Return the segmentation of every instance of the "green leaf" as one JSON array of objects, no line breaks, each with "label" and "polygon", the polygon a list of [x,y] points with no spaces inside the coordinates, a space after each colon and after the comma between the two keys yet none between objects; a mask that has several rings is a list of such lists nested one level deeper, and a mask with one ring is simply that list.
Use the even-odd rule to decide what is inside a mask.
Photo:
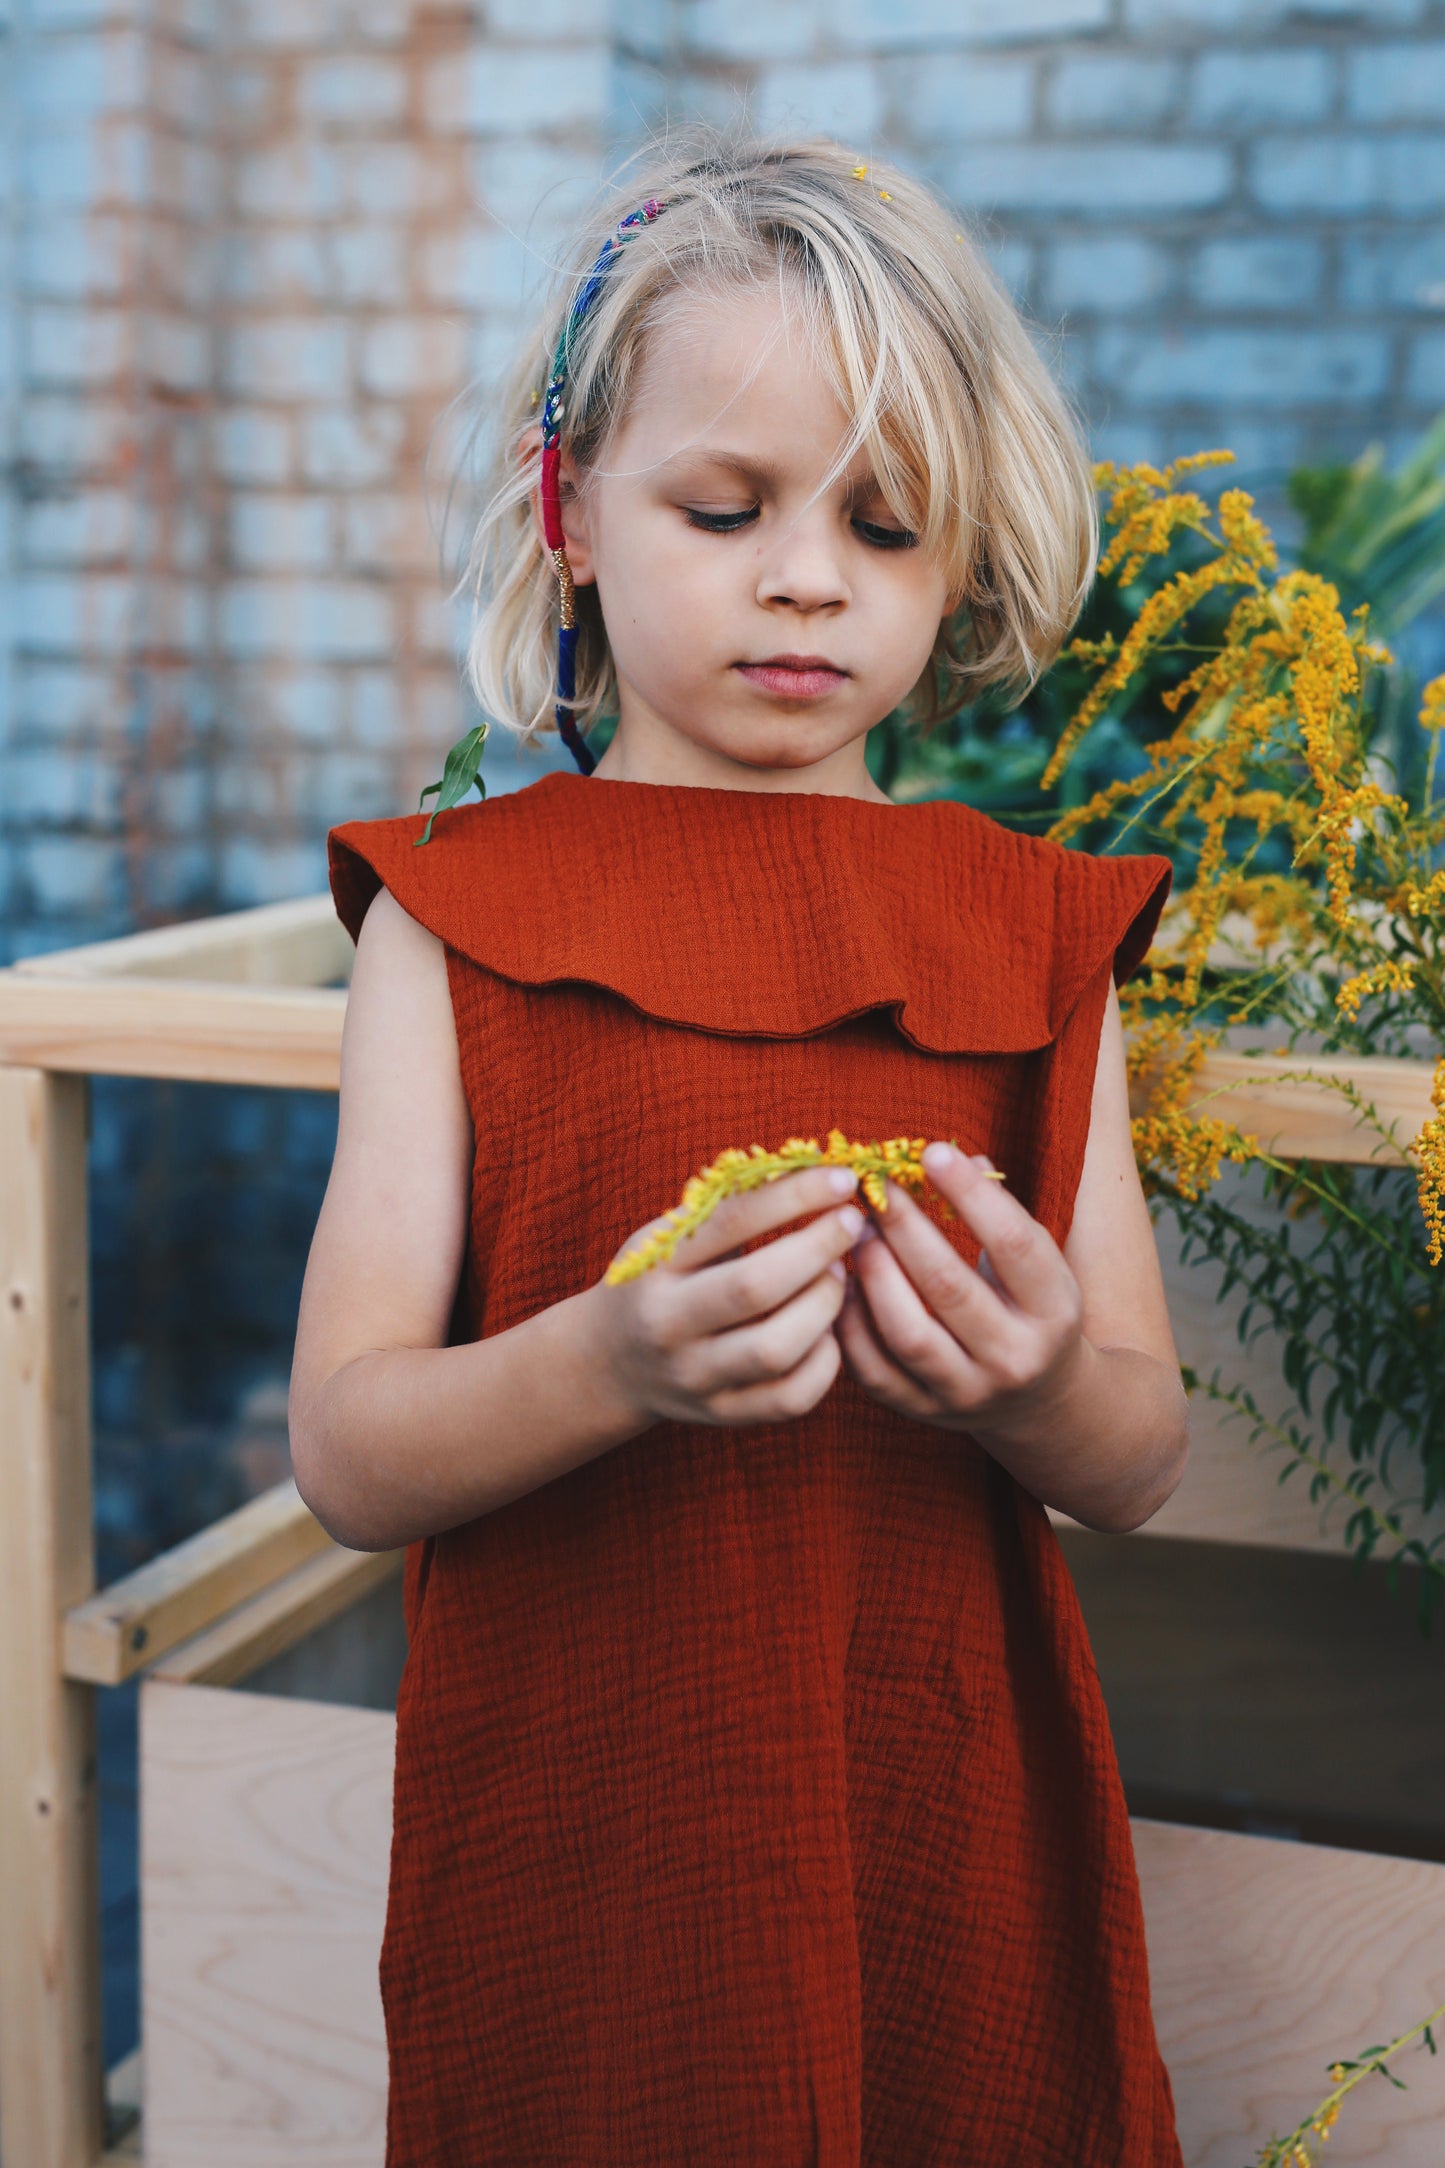
[{"label": "green leaf", "polygon": [[435,819],[440,812],[456,807],[474,785],[483,800],[486,796],[485,785],[479,773],[483,749],[489,726],[484,719],[453,745],[446,756],[442,778],[421,791],[418,810],[423,807],[427,798],[435,794],[438,800],[415,847],[428,843]]}]

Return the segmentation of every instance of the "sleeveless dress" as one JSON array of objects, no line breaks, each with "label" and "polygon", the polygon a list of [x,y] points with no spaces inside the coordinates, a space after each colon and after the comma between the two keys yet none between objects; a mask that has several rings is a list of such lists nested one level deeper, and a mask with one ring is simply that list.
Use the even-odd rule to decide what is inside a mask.
[{"label": "sleeveless dress", "polygon": [[[1170,2085],[1153,2033],[1138,1878],[1108,1721],[1074,1588],[1045,1510],[968,1436],[899,1416],[870,1399],[845,1368],[809,1416],[770,1427],[656,1426],[480,1519],[410,1546],[403,1585],[409,1644],[398,1709],[393,1854],[381,1973],[390,2063],[387,2168],[1026,2168],[1180,2168]],[[327,837],[333,900],[353,938],[380,885],[443,942],[475,1146],[470,1229],[449,1344],[497,1334],[597,1281],[618,1247],[723,1148],[804,1136],[952,1136],[1005,1171],[1012,1190],[1062,1245],[1080,1176],[1106,992],[1142,962],[1170,885],[1163,857],[1096,857],[1015,833],[967,806],[640,783],[552,771],[517,792],[443,813],[422,849],[423,814],[344,824]],[[934,1208],[931,1216],[971,1262],[978,1243]]]}]

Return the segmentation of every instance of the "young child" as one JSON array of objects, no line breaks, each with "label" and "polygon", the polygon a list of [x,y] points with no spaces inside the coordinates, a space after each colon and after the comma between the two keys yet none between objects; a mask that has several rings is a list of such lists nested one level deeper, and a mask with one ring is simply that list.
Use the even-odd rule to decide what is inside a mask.
[{"label": "young child", "polygon": [[[1017,834],[959,802],[891,803],[864,766],[867,731],[905,703],[922,722],[988,682],[1026,683],[1057,654],[1093,572],[1091,477],[1067,409],[984,259],[923,186],[832,145],[715,139],[701,155],[664,151],[578,240],[574,264],[501,414],[502,473],[478,534],[472,676],[485,712],[532,737],[557,714],[578,765],[499,798],[331,830],[332,892],[358,948],[344,1036],[338,1149],[304,1284],[290,1406],[297,1484],[340,1542],[407,1549],[392,1869],[381,1974],[390,2060],[388,2168],[581,2163],[590,2168],[1180,2167],[1169,2082],[1155,2042],[1130,1829],[1087,1634],[1045,1506],[1107,1531],[1135,1528],[1169,1496],[1185,1457],[1186,1408],[1131,1144],[1116,986],[1145,956],[1169,885],[1162,857],[1095,857]],[[810,1167],[728,1201],[664,1263],[616,1285],[604,1278],[718,1152],[838,1129],[855,1141],[926,1135],[937,1207],[896,1187],[869,1224],[843,1168]],[[619,720],[596,764],[583,733],[601,713]]]}]

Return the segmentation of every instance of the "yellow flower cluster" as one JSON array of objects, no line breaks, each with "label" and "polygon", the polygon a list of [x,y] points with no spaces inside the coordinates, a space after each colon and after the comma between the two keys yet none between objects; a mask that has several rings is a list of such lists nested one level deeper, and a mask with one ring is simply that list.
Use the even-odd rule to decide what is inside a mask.
[{"label": "yellow flower cluster", "polygon": [[1343,1013],[1353,1018],[1358,1017],[1362,999],[1369,994],[1389,990],[1408,994],[1413,985],[1415,966],[1410,960],[1403,963],[1394,958],[1387,958],[1342,984],[1335,995],[1336,1006]]},{"label": "yellow flower cluster", "polygon": [[1176,1021],[1166,1014],[1138,1023],[1131,1034],[1127,1059],[1131,1076],[1154,1080],[1147,1113],[1130,1121],[1134,1149],[1147,1189],[1151,1170],[1168,1168],[1185,1198],[1196,1199],[1216,1181],[1224,1159],[1246,1164],[1258,1149],[1257,1139],[1218,1119],[1192,1115],[1186,1111],[1199,1066],[1218,1035],[1199,1032],[1170,1060],[1170,1050],[1181,1037]]},{"label": "yellow flower cluster", "polygon": [[[623,1252],[609,1267],[605,1277],[607,1284],[623,1283],[671,1257],[679,1241],[701,1227],[727,1196],[744,1192],[810,1165],[826,1164],[850,1166],[858,1173],[860,1192],[879,1213],[886,1211],[886,1180],[917,1192],[927,1179],[920,1160],[928,1139],[900,1137],[880,1143],[852,1142],[836,1127],[828,1132],[826,1148],[820,1148],[815,1138],[788,1138],[776,1153],[756,1144],[747,1150],[731,1147],[686,1183],[680,1203],[663,1215],[667,1224],[651,1233],[636,1249]],[[945,1218],[957,1217],[942,1196],[936,1199]],[[1004,1180],[995,1169],[988,1178]]]},{"label": "yellow flower cluster", "polygon": [[1445,907],[1445,868],[1434,872],[1424,889],[1413,883],[1408,884],[1404,892],[1403,900],[1404,908],[1409,916],[1416,917],[1431,913],[1438,907]]},{"label": "yellow flower cluster", "polygon": [[1445,1056],[1436,1063],[1432,1085],[1431,1102],[1435,1112],[1423,1125],[1411,1149],[1418,1160],[1417,1186],[1420,1205],[1426,1228],[1429,1259],[1432,1266],[1438,1266],[1445,1255]]},{"label": "yellow flower cluster", "polygon": [[[1431,800],[1434,758],[1445,730],[1445,675],[1425,688],[1420,719],[1432,742],[1424,806],[1414,810],[1371,769],[1364,688],[1368,669],[1389,656],[1368,638],[1365,611],[1346,619],[1334,586],[1307,571],[1278,575],[1276,546],[1244,490],[1222,491],[1216,512],[1180,478],[1231,455],[1207,451],[1167,468],[1099,466],[1109,537],[1100,568],[1126,582],[1190,537],[1194,550],[1147,596],[1122,640],[1076,641],[1069,654],[1097,672],[1090,690],[1061,733],[1042,780],[1051,784],[1092,725],[1128,696],[1155,658],[1183,658],[1178,680],[1159,696],[1173,727],[1146,747],[1143,772],[1114,781],[1057,819],[1048,833],[1058,842],[1133,806],[1119,840],[1145,815],[1195,860],[1192,883],[1171,897],[1165,944],[1119,996],[1132,1041],[1131,1074],[1147,1091],[1146,1111],[1132,1125],[1142,1172],[1170,1173],[1191,1199],[1216,1179],[1223,1161],[1261,1156],[1257,1139],[1189,1109],[1198,1064],[1221,1030],[1205,1030],[1200,1012],[1229,984],[1246,985],[1232,1023],[1296,973],[1338,977],[1337,1012],[1357,1028],[1368,996],[1409,1005],[1410,1015],[1445,1036],[1445,807]],[[1440,1262],[1445,1213],[1445,1109],[1414,1142],[1432,1263]],[[1202,642],[1191,619],[1201,603],[1218,594],[1229,602],[1222,633]],[[1277,838],[1289,846],[1289,871],[1255,861]],[[1240,956],[1240,926],[1252,929],[1256,958]]]}]

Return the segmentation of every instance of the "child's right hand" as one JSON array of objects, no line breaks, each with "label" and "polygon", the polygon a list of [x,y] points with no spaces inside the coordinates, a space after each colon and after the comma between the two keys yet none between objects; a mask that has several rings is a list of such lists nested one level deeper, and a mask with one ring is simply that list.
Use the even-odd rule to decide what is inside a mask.
[{"label": "child's right hand", "polygon": [[[842,1363],[841,1347],[831,1327],[843,1304],[846,1275],[842,1260],[866,1222],[856,1205],[837,1206],[858,1184],[845,1167],[809,1167],[723,1201],[701,1227],[680,1241],[670,1258],[617,1285],[599,1281],[588,1293],[598,1310],[596,1338],[617,1394],[636,1410],[640,1424],[659,1419],[723,1426],[776,1422],[806,1414],[824,1396]],[[730,1255],[743,1243],[809,1212],[824,1215],[741,1258]],[[628,1238],[617,1256],[668,1223],[662,1214]]]}]

